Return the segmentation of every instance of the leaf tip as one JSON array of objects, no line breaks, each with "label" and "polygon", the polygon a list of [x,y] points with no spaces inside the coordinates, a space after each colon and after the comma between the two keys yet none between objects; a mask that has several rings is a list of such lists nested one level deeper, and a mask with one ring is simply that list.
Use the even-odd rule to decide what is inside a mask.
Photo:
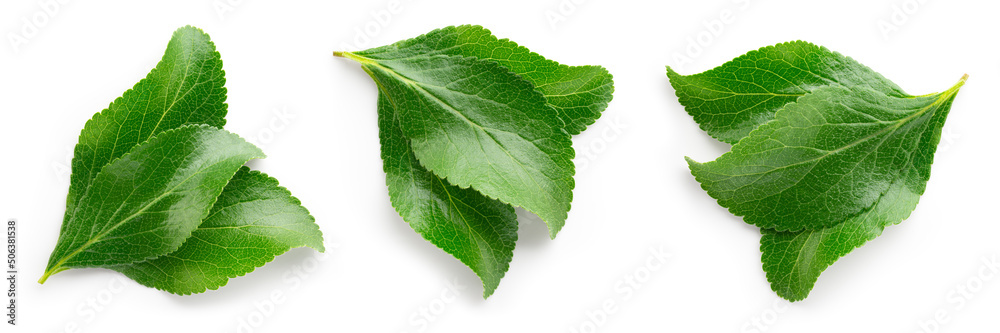
[{"label": "leaf tip", "polygon": [[[319,238],[318,242],[306,242],[305,247],[311,248],[316,251],[320,253],[326,253],[326,248],[324,243],[323,242],[322,235],[320,235]],[[318,229],[318,224],[317,226],[317,231]],[[315,224],[315,221],[312,222]]]},{"label": "leaf tip", "polygon": [[686,156],[684,157],[689,167],[694,168],[692,167],[696,166],[703,164],[694,160],[690,157],[688,156]]},{"label": "leaf tip", "polygon": [[487,300],[494,292],[496,288],[496,286],[492,286],[492,288],[488,287],[484,282],[484,286],[483,295],[482,293],[483,300]]}]

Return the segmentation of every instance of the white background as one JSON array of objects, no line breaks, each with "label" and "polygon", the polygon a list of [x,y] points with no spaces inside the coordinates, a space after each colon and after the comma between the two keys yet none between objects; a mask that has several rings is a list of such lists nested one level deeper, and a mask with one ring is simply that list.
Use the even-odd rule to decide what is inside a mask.
[{"label": "white background", "polygon": [[[941,332],[1000,331],[1000,280],[978,277],[984,261],[1000,255],[995,138],[1000,117],[995,99],[1000,88],[997,1],[858,0],[817,3],[792,0],[694,1],[523,0],[486,4],[467,1],[402,0],[386,25],[370,14],[388,9],[388,1],[159,1],[64,1],[56,13],[47,15],[38,1],[3,1],[0,5],[0,159],[0,216],[20,219],[20,268],[18,332],[116,332],[139,330],[161,332],[288,332],[297,330],[363,332],[592,332],[751,332],[766,327],[768,332],[919,332],[922,324]],[[678,103],[664,73],[665,64],[689,74],[707,70],[752,49],[794,39],[808,40],[856,58],[916,95],[945,90],[967,72],[971,77],[953,104],[927,190],[911,218],[828,268],[806,301],[788,304],[772,293],[760,265],[757,230],[722,209],[701,190],[687,171],[683,156],[709,161],[729,149],[700,131]],[[457,260],[422,239],[399,218],[389,204],[379,154],[375,106],[377,89],[356,63],[330,56],[338,48],[365,49],[420,35],[435,28],[464,23],[480,24],[549,58],[570,65],[599,64],[615,75],[616,96],[600,120],[574,139],[578,170],[573,205],[566,226],[555,240],[549,240],[543,223],[523,211],[518,245],[507,275],[493,297],[483,301],[478,278]],[[311,210],[325,235],[328,255],[317,258],[310,249],[298,249],[217,291],[182,297],[140,286],[107,269],[70,270],[51,277],[45,285],[35,283],[55,243],[65,204],[71,150],[85,121],[145,75],[158,62],[173,31],[188,23],[209,32],[223,58],[229,93],[228,130],[258,141],[269,157],[251,165],[279,179]],[[22,35],[26,18],[38,30],[15,48],[9,41],[11,34]],[[652,248],[672,254],[663,265],[646,266]],[[275,291],[284,294],[279,305],[255,308]],[[959,303],[958,286],[969,284],[980,289]],[[622,289],[637,273],[642,281],[630,294]],[[594,314],[607,301],[615,303],[613,314]],[[457,282],[458,297],[441,294]],[[420,309],[431,307],[438,314],[424,317]],[[565,17],[552,24],[545,13]],[[356,36],[367,28],[370,42]]]}]

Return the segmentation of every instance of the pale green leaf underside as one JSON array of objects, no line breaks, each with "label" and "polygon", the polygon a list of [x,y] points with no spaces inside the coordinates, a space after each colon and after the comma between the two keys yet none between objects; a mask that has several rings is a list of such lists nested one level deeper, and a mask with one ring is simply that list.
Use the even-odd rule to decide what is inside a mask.
[{"label": "pale green leaf underside", "polygon": [[229,279],[244,275],[263,265],[292,248],[307,246],[324,252],[322,235],[309,212],[284,188],[279,186],[277,180],[243,166],[228,183],[208,215],[182,246],[172,253],[150,260],[129,265],[111,267],[141,284],[174,293],[183,295],[213,290],[225,285]]},{"label": "pale green leaf underside", "polygon": [[236,135],[208,125],[187,125],[159,134],[106,166],[96,176],[65,224],[46,270],[50,274],[70,268],[103,267],[134,263],[169,253],[177,249],[189,236],[207,214],[230,179],[242,165],[251,159],[265,157],[259,149]]},{"label": "pale green leaf underside", "polygon": [[572,197],[574,165],[571,161],[574,155],[569,135],[562,129],[564,123],[530,83],[492,61],[460,56],[420,56],[397,60],[374,60],[348,54],[360,63],[376,82],[379,88],[397,111],[400,128],[421,166],[449,182],[462,188],[470,187],[489,197],[523,208],[536,214],[548,225],[551,237],[555,236],[564,224]]},{"label": "pale green leaf underside", "polygon": [[454,256],[472,269],[481,278],[484,288],[483,298],[492,295],[507,270],[517,238],[517,218],[512,207],[497,200],[488,198],[470,188],[464,189],[448,183],[421,167],[400,129],[396,111],[387,98],[380,93],[378,104],[379,129],[384,171],[392,205],[400,215],[412,228],[426,239],[446,252]]},{"label": "pale green leaf underside", "polygon": [[463,56],[496,61],[502,66],[529,81],[543,94],[549,104],[555,108],[566,124],[564,128],[571,135],[577,134],[596,121],[611,100],[614,89],[612,75],[601,66],[567,66],[545,58],[508,39],[498,39],[488,30],[480,26],[462,25],[438,29],[421,36],[385,46],[357,52],[358,55],[371,59],[386,60],[443,55]]}]

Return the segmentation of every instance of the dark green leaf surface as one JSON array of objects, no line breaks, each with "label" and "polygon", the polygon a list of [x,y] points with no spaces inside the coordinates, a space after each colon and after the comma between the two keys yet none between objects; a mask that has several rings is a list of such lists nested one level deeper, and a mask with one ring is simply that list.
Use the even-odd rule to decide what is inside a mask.
[{"label": "dark green leaf surface", "polygon": [[160,134],[109,164],[98,173],[65,224],[49,261],[43,281],[47,276],[69,268],[104,267],[134,263],[169,253],[177,249],[203,220],[230,179],[243,164],[251,159],[265,157],[259,149],[236,135],[208,125],[186,125]]},{"label": "dark green leaf surface", "polygon": [[[769,229],[761,229],[761,247],[763,268],[773,289],[779,296],[792,301],[802,300],[806,297],[822,272],[841,257],[880,235],[886,226],[897,224],[908,217],[910,213],[916,206],[920,193],[908,187],[904,181],[900,180],[892,184],[889,189],[871,209],[849,218],[842,223],[832,227],[794,232],[780,232]],[[916,177],[915,170],[911,169],[909,177]]]},{"label": "dark green leaf surface", "polygon": [[385,46],[354,53],[370,59],[386,60],[443,55],[464,56],[497,61],[501,65],[534,84],[535,88],[543,94],[549,104],[555,107],[566,124],[565,130],[572,135],[580,133],[589,125],[595,122],[611,100],[614,89],[611,74],[601,66],[569,66],[547,59],[508,39],[499,39],[492,35],[490,31],[480,26],[464,25],[443,28],[432,31],[424,35]]},{"label": "dark green leaf surface", "polygon": [[880,235],[886,226],[900,223],[912,212],[929,179],[932,161],[951,103],[965,79],[943,93],[912,97],[880,75],[846,57],[806,42],[792,42],[761,48],[705,73],[683,76],[668,69],[668,75],[682,105],[707,132],[720,140],[734,144],[733,149],[715,161],[701,164],[689,160],[692,172],[708,192],[732,212],[761,227],[762,264],[773,290],[783,298],[795,301],[806,297],[823,271],[841,257]]},{"label": "dark green leaf surface", "polygon": [[709,71],[692,75],[680,75],[668,67],[667,74],[680,102],[704,131],[721,141],[733,144],[757,127],[773,118],[775,112],[783,106],[816,89],[829,86],[866,87],[894,97],[902,97],[907,95],[892,82],[858,62],[826,48],[802,41],[794,41],[765,47],[748,53]]},{"label": "dark green leaf surface", "polygon": [[[705,163],[689,162],[692,173],[710,195],[735,215],[742,216],[747,223],[779,231],[796,231],[834,226],[872,206],[889,187],[909,166],[919,170],[929,170],[931,159],[910,156],[931,156],[939,133],[945,116],[958,86],[944,93],[919,97],[892,97],[864,87],[847,88],[833,86],[818,89],[775,113],[775,119],[759,127],[717,160]],[[933,140],[934,145],[926,145]]]},{"label": "dark green leaf surface", "polygon": [[98,172],[105,166],[156,134],[186,124],[207,124],[221,129],[224,124],[227,110],[225,80],[221,59],[208,35],[196,28],[188,26],[177,30],[173,35],[162,59],[148,75],[85,124],[74,152],[70,187],[67,199],[66,221]]},{"label": "dark green leaf surface", "polygon": [[323,251],[322,236],[308,211],[271,177],[239,167],[250,159],[264,156],[258,148],[221,129],[227,111],[225,81],[221,60],[207,34],[190,26],[177,30],[171,39],[163,58],[147,76],[86,123],[76,147],[66,213],[58,241],[40,283],[51,275],[70,268],[103,267],[120,271],[142,284],[178,294],[198,293],[225,285],[229,278],[246,274],[292,247],[307,246]]},{"label": "dark green leaf surface", "polygon": [[492,294],[507,270],[517,238],[517,220],[513,207],[494,199],[489,198],[470,188],[461,188],[450,184],[427,171],[417,161],[400,129],[396,111],[386,97],[380,94],[378,104],[379,129],[384,171],[391,201],[397,212],[412,228],[430,242],[454,256],[472,269],[481,278],[484,288],[484,298]]},{"label": "dark green leaf surface", "polygon": [[471,187],[485,195],[533,212],[548,224],[551,238],[555,236],[564,224],[572,197],[574,165],[571,160],[574,155],[569,135],[561,128],[565,125],[542,95],[533,89],[532,84],[492,61],[460,56],[420,56],[403,59],[370,59],[348,53],[348,57],[358,61],[376,82],[379,88],[397,111],[400,127],[422,167],[453,184],[465,188]]},{"label": "dark green leaf surface", "polygon": [[564,225],[572,198],[574,166],[570,136],[579,133],[596,121],[611,100],[614,88],[611,75],[601,66],[567,66],[547,59],[507,39],[499,39],[480,26],[463,25],[435,30],[418,37],[363,51],[333,53],[359,62],[379,89],[378,112],[383,164],[392,205],[404,220],[423,237],[470,267],[482,280],[485,298],[493,293],[509,267],[517,237],[517,220],[513,206],[519,206],[539,216],[547,225],[550,237],[554,238]]},{"label": "dark green leaf surface", "polygon": [[245,166],[233,176],[204,220],[181,247],[172,253],[150,260],[129,265],[111,267],[141,284],[174,293],[183,295],[213,290],[225,285],[229,279],[244,275],[263,265],[292,248],[307,246],[324,252],[322,235],[309,212],[284,188],[279,186],[277,180],[257,171],[251,171]]},{"label": "dark green leaf surface", "polygon": [[927,132],[919,139],[919,153],[910,155],[909,165],[872,207],[835,226],[795,232],[780,232],[762,228],[761,246],[763,267],[774,291],[782,297],[793,301],[805,299],[821,272],[842,256],[880,235],[886,226],[897,224],[906,219],[916,206],[930,177],[930,168],[937,145],[940,140],[941,130],[957,90],[964,82],[964,77],[961,83],[941,95],[940,110],[930,121]]}]

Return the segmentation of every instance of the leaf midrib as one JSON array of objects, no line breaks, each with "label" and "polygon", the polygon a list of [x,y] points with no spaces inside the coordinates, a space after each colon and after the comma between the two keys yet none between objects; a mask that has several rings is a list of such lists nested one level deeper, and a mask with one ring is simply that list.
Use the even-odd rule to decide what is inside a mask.
[{"label": "leaf midrib", "polygon": [[[486,242],[486,239],[473,228],[463,212],[458,209],[459,205],[447,186],[451,184],[446,184],[442,178],[434,176],[434,177],[447,196],[449,201],[453,207],[456,207],[456,211],[470,233],[470,240],[477,244],[485,244],[489,251],[496,251],[490,243]],[[393,113],[393,125],[399,127],[399,118],[397,113],[395,103],[391,105]],[[420,167],[419,165],[410,165],[411,172],[408,172],[411,183],[417,183],[413,176],[413,168]],[[476,208],[464,203],[464,201],[458,200],[458,201],[481,216],[486,216]],[[478,251],[480,260],[484,261],[486,256],[482,253]],[[406,156],[402,156],[399,158],[411,158],[411,152],[407,152]],[[497,274],[491,269],[489,269],[491,275]],[[494,228],[494,232],[500,233]],[[490,226],[494,227],[491,222]]]},{"label": "leaf midrib", "polygon": [[[527,174],[531,174],[527,171],[528,166],[524,165],[519,159],[514,158],[504,145],[500,144],[493,135],[482,126],[474,122],[456,109],[437,96],[424,89],[422,84],[402,75],[395,71],[382,65],[374,60],[360,56],[350,52],[341,53],[346,57],[361,63],[363,68],[367,66],[371,66],[379,68],[386,72],[390,73],[408,85],[420,90],[425,95],[433,98],[448,108],[451,112],[489,136],[499,146],[505,148],[501,150]],[[547,196],[554,201],[558,202],[553,194],[543,188],[534,177],[528,177],[539,191]],[[375,80],[380,89],[385,90],[385,86],[380,82],[376,76],[369,72],[370,76]],[[518,133],[507,132],[518,136],[534,145],[534,142],[525,138]],[[395,107],[396,104],[387,93],[387,97]],[[541,170],[530,168],[541,173]],[[547,101],[545,105],[549,105]]]},{"label": "leaf midrib", "polygon": [[[167,113],[171,112],[178,101],[186,97],[198,84],[197,82],[181,95],[180,91],[189,76],[190,68],[194,64],[188,64],[185,68],[185,72],[180,78],[180,85],[177,89],[177,93],[175,93],[170,105],[164,108],[157,123],[146,139],[140,139],[136,145],[140,144],[156,134],[156,131]],[[111,148],[112,150],[109,156],[114,156],[118,148],[118,142],[121,137],[120,133],[124,126],[125,122],[120,122],[115,137],[115,141]],[[91,163],[91,167],[88,171],[89,175],[97,175],[93,172],[93,168],[96,164],[97,157],[96,150],[100,145],[101,136],[98,136],[98,142],[94,144],[95,154]],[[155,89],[162,86],[154,80],[150,80]],[[85,194],[93,184],[88,181],[87,188],[83,190]],[[169,93],[170,84],[168,82],[165,89]],[[131,108],[125,108],[125,112],[132,112]],[[143,112],[143,119],[149,113]],[[141,126],[137,133],[142,134]],[[167,81],[173,81],[172,75],[168,75],[171,79]],[[90,180],[93,181],[93,176],[89,176]],[[79,201],[78,199],[77,203],[82,200],[82,195]],[[140,125],[145,122],[140,121]],[[207,62],[206,60],[202,65]],[[110,164],[110,162],[104,165]],[[190,57],[185,58],[189,59]]]},{"label": "leaf midrib", "polygon": [[726,176],[746,176],[764,174],[783,169],[821,160],[847,149],[884,134],[888,132],[896,130],[912,120],[922,115],[931,108],[940,106],[941,103],[954,95],[957,90],[955,87],[947,91],[940,93],[938,98],[932,103],[905,117],[895,121],[893,125],[882,129],[876,132],[837,148],[829,151],[819,156],[794,163],[785,165],[761,172],[731,175]]},{"label": "leaf midrib", "polygon": [[[225,162],[225,160],[221,160],[209,165],[192,174],[170,189],[166,191],[142,207],[134,213],[117,223],[110,228],[103,231],[99,234],[92,237],[86,242],[69,254],[65,256],[53,266],[50,270],[54,271],[62,266],[64,263],[92,245],[96,243],[104,240],[103,238],[122,225],[140,215],[145,213],[145,211],[168,195],[173,194],[175,190],[195,176],[202,173],[205,169]],[[71,219],[76,220],[76,212],[75,210]],[[123,202],[127,202],[132,195],[131,193]],[[108,222],[110,222],[116,214],[112,214]],[[81,201],[85,198],[82,196]],[[88,187],[88,195],[90,187]]]}]

